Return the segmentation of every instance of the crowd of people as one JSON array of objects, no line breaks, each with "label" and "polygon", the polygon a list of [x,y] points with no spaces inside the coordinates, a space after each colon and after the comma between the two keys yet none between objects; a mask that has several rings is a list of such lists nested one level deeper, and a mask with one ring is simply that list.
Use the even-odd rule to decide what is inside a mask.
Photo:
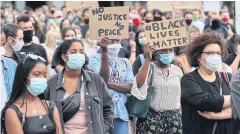
[{"label": "crowd of people", "polygon": [[[106,36],[100,40],[90,39],[89,24],[89,8],[74,11],[64,6],[59,11],[53,6],[45,5],[34,10],[28,7],[21,11],[17,11],[9,7],[1,8],[0,62],[1,100],[1,133],[16,134],[64,134],[129,134],[133,133],[140,134],[240,134],[240,69],[240,36],[236,32],[235,27],[231,24],[228,10],[215,11],[205,14],[202,8],[198,9],[182,11],[172,4],[173,11],[171,17],[158,9],[148,10],[142,7],[130,7],[129,12],[129,37],[124,39],[110,39]],[[156,50],[147,38],[144,27],[146,23],[183,17],[188,39],[188,45],[179,47]],[[147,100],[149,87],[154,87],[154,92],[150,99],[150,105],[145,118],[132,116],[125,104],[130,94],[141,100]]]}]

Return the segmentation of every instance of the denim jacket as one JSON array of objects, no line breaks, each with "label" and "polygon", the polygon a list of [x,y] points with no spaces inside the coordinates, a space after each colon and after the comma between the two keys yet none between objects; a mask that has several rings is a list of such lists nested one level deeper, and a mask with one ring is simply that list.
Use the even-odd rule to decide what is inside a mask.
[{"label": "denim jacket", "polygon": [[[134,78],[131,64],[129,60],[125,58],[121,58],[117,57],[119,58],[113,59],[109,58],[109,64],[110,76],[109,80],[110,82],[121,83],[132,83]],[[111,89],[109,89],[110,93],[110,97],[111,96],[115,106],[114,111],[115,118],[119,118],[125,121],[128,121],[129,119],[128,112],[125,106],[125,104],[127,100],[127,93],[120,93],[115,91]],[[90,57],[89,58],[89,64],[91,68],[94,72],[99,73],[101,65],[101,55],[99,54],[94,54]]]},{"label": "denim jacket", "polygon": [[12,91],[12,89],[14,78],[17,65],[17,63],[13,60],[9,58],[5,57],[3,57],[1,61],[2,67],[3,65],[3,71],[2,69],[4,77],[4,81],[7,93],[8,98],[9,97]]},{"label": "denim jacket", "polygon": [[[113,113],[113,104],[111,98],[108,93],[106,85],[103,79],[97,74],[82,69],[83,80],[84,92],[84,96],[86,109],[88,126],[88,134],[106,134],[106,132],[109,132],[112,127],[113,123],[114,114]],[[64,131],[64,123],[63,118],[62,103],[64,96],[66,92],[62,85],[64,73],[65,69],[63,71],[56,75],[51,78],[48,82],[48,86],[44,94],[47,100],[51,100],[55,102],[59,112],[60,116],[61,123],[63,131]]]}]

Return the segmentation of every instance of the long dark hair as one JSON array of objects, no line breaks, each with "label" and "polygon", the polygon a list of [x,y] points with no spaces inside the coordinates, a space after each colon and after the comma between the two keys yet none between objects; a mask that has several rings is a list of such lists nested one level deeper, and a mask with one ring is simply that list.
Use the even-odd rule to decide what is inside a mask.
[{"label": "long dark hair", "polygon": [[[60,65],[65,66],[66,63],[63,60],[61,56],[63,55],[61,54],[66,54],[69,49],[74,42],[79,42],[84,48],[84,45],[82,41],[74,38],[75,39],[65,40],[64,40],[60,46],[56,49],[54,54],[53,57],[53,65]],[[84,64],[83,67],[85,69],[87,69],[87,65],[89,60],[88,59],[87,55],[84,53],[86,59]],[[54,68],[54,66],[51,67]]]},{"label": "long dark hair", "polygon": [[142,28],[138,29],[138,30],[135,37],[136,47],[136,57],[140,56],[139,55],[144,53],[144,52],[141,45],[140,44],[138,40],[138,37],[140,33],[145,32],[144,28]]},{"label": "long dark hair", "polygon": [[[27,90],[26,85],[25,86],[28,77],[33,68],[38,64],[41,63],[46,65],[47,64],[40,60],[41,59],[34,60],[36,59],[27,58],[19,64],[18,65],[16,69],[16,71],[13,84],[12,92],[9,99],[6,104],[1,113],[1,120],[2,126],[1,129],[3,130],[1,131],[6,133],[5,126],[5,113],[9,106],[14,103],[17,99],[23,95],[23,101],[21,107],[24,105],[25,101],[25,94]],[[42,94],[38,96],[42,101],[43,99],[45,103],[46,101],[43,94]],[[27,109],[26,107],[25,117],[26,117]],[[52,119],[52,121],[55,126],[55,124],[53,118]],[[49,111],[50,110],[48,106],[49,105],[46,105],[48,109]],[[49,114],[53,114],[50,111],[49,112]],[[26,105],[27,107],[27,103],[26,101]],[[54,116],[50,116],[52,117]]]}]

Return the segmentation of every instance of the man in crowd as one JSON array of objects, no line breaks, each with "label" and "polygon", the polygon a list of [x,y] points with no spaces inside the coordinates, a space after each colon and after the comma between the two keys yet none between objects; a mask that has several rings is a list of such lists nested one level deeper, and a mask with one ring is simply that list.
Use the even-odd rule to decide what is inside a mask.
[{"label": "man in crowd", "polygon": [[186,28],[187,36],[189,36],[190,32],[193,31],[197,30],[200,31],[199,28],[198,28],[194,25],[193,24],[193,13],[189,11],[184,13],[185,24]]},{"label": "man in crowd", "polygon": [[5,35],[5,39],[6,41],[4,45],[3,44],[2,42],[2,46],[3,45],[6,51],[4,56],[12,59],[18,63],[22,61],[25,57],[25,55],[19,53],[19,52],[22,48],[24,44],[23,39],[23,32],[21,28],[17,24],[13,24],[13,23],[11,24],[5,24],[1,29],[2,33],[3,31]]},{"label": "man in crowd", "polygon": [[192,22],[194,26],[196,26],[200,31],[202,33],[204,29],[205,23],[204,25],[203,20],[200,19],[202,19],[201,15],[200,17],[201,11],[196,9],[192,11],[193,13],[193,22]]},{"label": "man in crowd", "polygon": [[223,26],[227,29],[228,29],[228,33],[231,37],[235,32],[236,31],[234,26],[230,23],[229,24],[230,18],[230,16],[228,11],[224,10],[221,12],[221,21]]},{"label": "man in crowd", "polygon": [[221,21],[219,19],[219,12],[211,12],[210,15],[210,24],[209,26],[205,26],[205,28],[204,32],[215,32],[221,35],[222,38],[227,39],[228,35],[228,32],[226,28],[222,25],[221,26]]},{"label": "man in crowd", "polygon": [[10,59],[11,58],[4,57],[5,52],[6,52],[4,47],[6,43],[6,37],[3,30],[1,28],[1,34],[0,38],[1,42],[0,47],[0,74],[1,92],[1,100],[0,112],[5,105],[5,103],[9,95],[11,94],[13,83],[15,73],[17,64],[14,60]]},{"label": "man in crowd", "polygon": [[33,54],[38,55],[44,58],[45,58],[46,61],[48,61],[47,59],[47,55],[46,51],[43,46],[36,44],[32,42],[33,32],[33,27],[31,19],[30,21],[30,16],[26,14],[22,15],[17,18],[17,22],[23,31],[24,39],[23,37],[24,45],[20,52],[26,54]]}]

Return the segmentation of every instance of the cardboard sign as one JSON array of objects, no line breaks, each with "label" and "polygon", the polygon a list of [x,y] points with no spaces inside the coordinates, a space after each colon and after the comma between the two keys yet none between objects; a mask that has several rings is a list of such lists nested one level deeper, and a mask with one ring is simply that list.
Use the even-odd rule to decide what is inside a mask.
[{"label": "cardboard sign", "polygon": [[[173,9],[171,3],[172,5],[173,1],[147,1],[148,8],[149,10],[158,9],[161,11],[166,12],[171,12]],[[202,5],[202,1],[174,1],[174,2],[176,5],[176,9],[200,9],[201,5]]]},{"label": "cardboard sign", "polygon": [[129,17],[128,18],[129,11],[129,7],[102,7],[98,8],[92,8],[89,10],[90,16],[90,27],[89,25],[90,33],[90,39],[96,40],[101,39],[104,37],[107,37],[111,39],[120,39],[127,38],[129,35],[129,23],[128,25]]},{"label": "cardboard sign", "polygon": [[184,23],[185,23],[183,18],[176,18],[178,19],[174,19],[168,20],[155,22],[149,23],[145,23],[144,28],[145,26],[145,31],[147,39],[149,40],[156,50],[176,47],[187,45],[188,41],[186,30]]},{"label": "cardboard sign", "polygon": [[83,8],[98,7],[99,5],[98,6],[98,1],[66,1],[66,7],[71,9],[74,10],[78,10]]}]

